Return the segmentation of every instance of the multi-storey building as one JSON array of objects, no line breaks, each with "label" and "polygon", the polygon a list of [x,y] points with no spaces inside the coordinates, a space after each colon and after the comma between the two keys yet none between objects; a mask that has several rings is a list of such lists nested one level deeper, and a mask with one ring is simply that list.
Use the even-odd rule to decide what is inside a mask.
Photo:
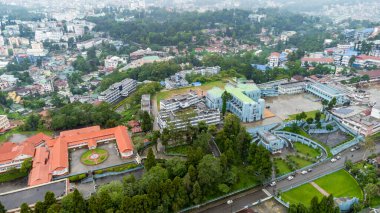
[{"label": "multi-storey building", "polygon": [[280,84],[278,87],[278,93],[281,94],[296,94],[304,92],[305,86],[306,86],[305,82],[289,82],[291,83]]},{"label": "multi-storey building", "polygon": [[141,98],[141,110],[144,111],[148,112],[150,115],[151,111],[151,98],[150,94],[143,94]]},{"label": "multi-storey building", "polygon": [[271,54],[268,59],[269,59],[269,61],[268,65],[271,67],[278,67],[280,63],[280,53],[276,52],[275,52],[271,53]]},{"label": "multi-storey building", "polygon": [[241,121],[246,122],[250,122],[257,121],[263,119],[263,115],[265,104],[265,100],[261,98],[261,92],[259,88],[253,83],[247,84],[239,82],[235,86],[231,84],[226,85],[225,90],[220,89],[215,87],[207,92],[206,99],[206,104],[209,108],[221,110],[223,103],[222,96],[225,91],[232,97],[226,103],[227,110],[239,117]]},{"label": "multi-storey building", "polygon": [[348,97],[347,97],[345,92],[339,90],[329,85],[325,84],[311,82],[306,84],[305,90],[310,93],[313,94],[318,97],[329,102],[334,98],[336,98],[336,103],[339,105],[341,105],[349,101]]},{"label": "multi-storey building", "polygon": [[0,115],[0,131],[7,130],[10,126],[9,120],[8,119],[6,115]]},{"label": "multi-storey building", "polygon": [[100,101],[104,101],[109,103],[113,103],[115,102],[122,97],[126,97],[130,95],[136,88],[137,87],[137,83],[135,80],[131,79],[124,79],[123,81],[116,83],[115,83],[112,85],[106,90],[100,93],[99,98]]},{"label": "multi-storey building", "polygon": [[176,95],[170,99],[162,100],[160,102],[160,110],[167,111],[175,111],[181,109],[187,108],[200,102],[201,100],[196,91],[194,91],[190,90],[189,93],[182,95]]},{"label": "multi-storey building", "polygon": [[171,110],[161,110],[158,115],[157,121],[161,129],[168,128],[181,129],[185,128],[189,125],[194,126],[198,125],[199,122],[204,122],[209,125],[214,124],[219,124],[221,121],[220,111],[217,109],[211,109],[207,108],[203,101],[196,104],[183,109]]},{"label": "multi-storey building", "polygon": [[263,146],[272,153],[275,153],[282,150],[284,148],[285,144],[284,140],[275,135],[268,131],[260,131],[259,130],[258,135],[260,139],[258,144]]}]

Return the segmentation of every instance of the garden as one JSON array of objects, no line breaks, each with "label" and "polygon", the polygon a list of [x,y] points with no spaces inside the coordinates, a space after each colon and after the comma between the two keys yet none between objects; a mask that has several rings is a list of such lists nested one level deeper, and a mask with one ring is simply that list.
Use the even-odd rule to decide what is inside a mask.
[{"label": "garden", "polygon": [[[363,193],[358,183],[347,171],[343,170],[338,171],[320,178],[314,181],[318,186],[328,193],[333,195],[335,197],[356,197],[360,199],[358,200],[363,200]],[[322,193],[310,183],[307,183],[298,187],[285,192],[281,193],[281,199],[292,204],[296,204],[301,203],[308,207],[310,206],[310,202],[314,196],[317,196],[319,200],[323,197]]]},{"label": "garden", "polygon": [[81,159],[81,163],[82,163],[88,166],[97,165],[102,163],[107,159],[109,154],[108,153],[106,150],[97,148],[95,149],[89,150],[82,154]]}]

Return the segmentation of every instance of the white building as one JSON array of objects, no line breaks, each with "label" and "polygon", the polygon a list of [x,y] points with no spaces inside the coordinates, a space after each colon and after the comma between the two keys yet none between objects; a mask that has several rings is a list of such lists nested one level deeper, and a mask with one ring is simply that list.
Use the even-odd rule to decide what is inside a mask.
[{"label": "white building", "polygon": [[12,75],[11,75],[4,74],[0,76],[0,82],[2,82],[2,85],[7,85],[7,87],[5,88],[0,88],[3,89],[10,88],[16,86],[17,82],[18,82],[18,78],[17,78]]},{"label": "white building", "polygon": [[57,27],[55,28],[40,28],[36,29],[35,34],[35,41],[40,42],[48,40],[49,41],[59,42],[62,38],[63,36],[63,32],[61,28]]},{"label": "white building", "polygon": [[100,101],[104,101],[109,103],[113,103],[115,102],[122,97],[126,97],[130,95],[130,93],[134,91],[135,90],[137,86],[137,82],[135,80],[131,79],[124,79],[123,81],[116,83],[115,83],[112,85],[106,90],[100,93],[99,97],[98,97]]},{"label": "white building", "polygon": [[305,86],[306,86],[305,82],[290,82],[292,83],[287,83],[279,85],[278,88],[278,93],[281,94],[296,94],[301,93],[305,91]]},{"label": "white building", "polygon": [[123,64],[127,63],[128,59],[127,57],[110,56],[107,56],[107,57],[104,61],[105,68],[108,69],[113,69],[118,68],[116,67],[120,64],[118,63]]},{"label": "white building", "polygon": [[160,103],[160,110],[167,111],[175,111],[177,110],[186,108],[196,104],[200,102],[201,100],[195,91],[190,90],[189,93],[182,95],[176,95],[170,99],[161,100]]},{"label": "white building", "polygon": [[6,115],[0,115],[0,130],[5,130],[9,128],[10,127],[10,123]]},{"label": "white building", "polygon": [[271,67],[278,67],[280,62],[280,53],[276,52],[272,52],[268,59],[269,61],[268,65]]}]

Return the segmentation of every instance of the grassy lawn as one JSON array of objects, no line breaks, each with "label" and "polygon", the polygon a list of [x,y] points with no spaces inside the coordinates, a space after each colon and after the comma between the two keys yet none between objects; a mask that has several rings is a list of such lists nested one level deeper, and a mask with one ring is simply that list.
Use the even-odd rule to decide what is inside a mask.
[{"label": "grassy lawn", "polygon": [[289,157],[289,158],[297,164],[298,168],[303,168],[309,165],[313,164],[313,162],[306,160],[303,159],[293,155]]},{"label": "grassy lawn", "polygon": [[231,186],[231,191],[239,190],[253,185],[258,183],[254,177],[252,173],[247,172],[245,168],[242,168],[234,166],[232,168],[232,172],[236,175],[238,180],[235,184]]},{"label": "grassy lawn", "polygon": [[28,136],[31,136],[41,132],[47,135],[51,136],[53,135],[53,131],[48,130],[30,131],[22,131],[17,128],[16,128],[9,131],[4,134],[0,135],[0,145],[3,142],[8,141],[10,137],[14,134],[20,134]]},{"label": "grassy lawn", "polygon": [[187,93],[190,89],[197,90],[203,90],[203,91],[212,89],[214,87],[219,87],[223,89],[226,83],[223,81],[216,81],[214,82],[208,82],[200,86],[194,87],[188,87],[171,90],[159,92],[156,96],[157,100],[157,105],[159,108],[159,104],[160,100],[169,98],[176,94],[180,94]]},{"label": "grassy lawn", "polygon": [[339,171],[333,173],[325,176],[314,181],[316,183],[327,192],[334,195],[334,197],[356,197],[360,199],[361,201],[363,198],[363,193],[360,187],[357,182],[347,171],[343,170],[339,170]]},{"label": "grassy lawn", "polygon": [[304,131],[302,128],[298,127],[294,129],[291,127],[286,127],[282,129],[284,130],[283,131],[291,132],[297,134],[298,134],[305,137],[310,139],[318,143],[323,147],[325,148],[328,154],[328,157],[332,157],[332,155],[330,151],[330,147],[329,147],[323,143],[314,138]]},{"label": "grassy lawn", "polygon": [[297,142],[295,142],[294,145],[294,147],[299,153],[304,155],[307,156],[314,158],[315,158],[320,155],[320,151],[318,150],[301,143]]},{"label": "grassy lawn", "polygon": [[[86,152],[82,154],[81,158],[81,162],[86,165],[97,165],[105,161],[108,157],[108,153],[106,150],[97,148],[95,149],[86,151]],[[90,159],[90,156],[95,153],[99,155],[100,156],[96,159]]]},{"label": "grassy lawn", "polygon": [[178,146],[166,148],[166,153],[171,154],[178,154],[187,155],[188,150],[190,147],[190,145],[182,145]]},{"label": "grassy lawn", "polygon": [[372,198],[370,205],[372,207],[376,207],[380,206],[380,196],[376,196],[378,197]]},{"label": "grassy lawn", "polygon": [[301,203],[308,207],[310,206],[310,202],[314,196],[317,196],[320,201],[323,197],[323,195],[309,183],[308,183],[298,187],[285,192],[281,194],[281,198],[286,202],[288,202],[291,204],[296,204]]},{"label": "grassy lawn", "polygon": [[276,176],[280,176],[291,172],[291,170],[287,164],[283,159],[275,159],[274,162],[276,166],[276,167],[278,170],[278,174],[276,174]]},{"label": "grassy lawn", "polygon": [[[319,111],[320,110],[315,110],[313,111],[305,112],[307,116],[307,118],[305,120],[308,118],[313,118],[314,120],[315,116],[315,113]],[[295,120],[296,120],[296,116],[301,113],[297,113],[299,114],[293,114],[288,116],[288,120],[287,118],[286,121]],[[323,113],[321,116],[321,119],[324,119],[325,117],[325,116]]]}]

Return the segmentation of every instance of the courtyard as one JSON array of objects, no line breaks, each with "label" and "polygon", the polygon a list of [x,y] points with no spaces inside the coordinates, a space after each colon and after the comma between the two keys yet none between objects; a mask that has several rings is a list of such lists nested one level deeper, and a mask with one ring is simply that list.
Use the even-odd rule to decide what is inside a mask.
[{"label": "courtyard", "polygon": [[314,138],[318,141],[322,143],[323,143],[331,148],[335,147],[341,144],[349,141],[353,139],[354,137],[351,135],[344,132],[340,130],[337,130],[337,131],[329,133],[327,133],[321,134],[323,133],[315,134],[310,134],[312,138]]},{"label": "courtyard", "polygon": [[320,100],[314,96],[310,94],[304,93],[299,94],[291,95],[284,95],[273,97],[266,97],[265,99],[267,108],[269,106],[269,110],[282,120],[288,119],[289,115],[298,114],[302,112],[314,111],[315,110],[320,110],[322,107]]},{"label": "courtyard", "polygon": [[131,159],[123,159],[120,157],[118,152],[116,143],[112,142],[111,142],[107,144],[98,145],[97,149],[105,150],[108,154],[108,157],[101,163],[96,164],[92,165],[86,165],[82,163],[81,159],[84,153],[89,152],[88,148],[83,148],[75,150],[71,150],[69,154],[70,156],[70,173],[74,174],[79,173],[86,173],[86,172],[95,170],[120,164],[125,163],[131,161]]}]

